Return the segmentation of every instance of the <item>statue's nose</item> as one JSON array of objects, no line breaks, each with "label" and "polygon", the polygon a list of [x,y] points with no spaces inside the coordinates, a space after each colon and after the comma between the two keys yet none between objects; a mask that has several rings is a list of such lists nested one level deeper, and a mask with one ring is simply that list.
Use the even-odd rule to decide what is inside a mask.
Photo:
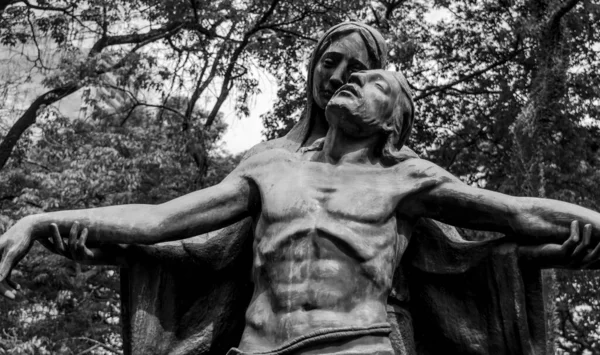
[{"label": "statue's nose", "polygon": [[329,79],[332,86],[336,89],[342,86],[346,81],[345,79],[346,73],[345,74],[346,69],[341,65],[336,68]]},{"label": "statue's nose", "polygon": [[366,73],[362,72],[355,72],[350,75],[348,82],[351,83],[357,84],[362,87],[364,85],[366,76]]}]

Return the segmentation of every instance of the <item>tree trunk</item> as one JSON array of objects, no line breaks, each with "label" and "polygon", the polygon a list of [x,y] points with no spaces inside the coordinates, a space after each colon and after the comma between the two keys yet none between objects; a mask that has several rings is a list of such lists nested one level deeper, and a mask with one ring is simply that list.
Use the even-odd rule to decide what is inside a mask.
[{"label": "tree trunk", "polygon": [[54,103],[76,91],[79,87],[75,85],[70,85],[72,86],[54,89],[38,97],[12,126],[0,144],[0,170],[2,170],[8,161],[16,144],[24,132],[32,125],[36,122],[37,114],[39,110],[47,105]]},{"label": "tree trunk", "polygon": [[[534,53],[536,65],[530,90],[529,101],[524,107],[512,127],[515,143],[516,166],[523,176],[519,177],[522,188],[522,194],[538,197],[552,197],[552,192],[558,188],[558,181],[549,174],[551,165],[560,166],[554,162],[560,156],[554,153],[560,149],[553,134],[569,123],[564,115],[567,92],[567,74],[571,53],[568,41],[568,34],[564,31],[560,20],[577,4],[579,0],[571,0],[564,2],[543,3],[549,7],[542,6],[536,15],[541,24],[546,17],[550,19],[539,29],[537,47]],[[558,319],[556,300],[558,296],[556,270],[543,270],[542,277],[544,305],[546,320],[546,354],[556,353],[556,338]],[[559,4],[550,16],[547,16],[552,4]]]}]

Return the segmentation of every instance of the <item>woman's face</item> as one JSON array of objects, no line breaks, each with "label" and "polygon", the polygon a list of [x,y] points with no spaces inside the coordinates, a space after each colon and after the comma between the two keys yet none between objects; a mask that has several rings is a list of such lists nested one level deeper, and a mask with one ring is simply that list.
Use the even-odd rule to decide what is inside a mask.
[{"label": "woman's face", "polygon": [[324,109],[336,90],[346,83],[351,74],[358,71],[371,69],[368,58],[368,52],[365,43],[359,34],[355,32],[337,39],[328,47],[319,59],[315,67],[313,75],[313,97],[316,104],[322,109]]}]

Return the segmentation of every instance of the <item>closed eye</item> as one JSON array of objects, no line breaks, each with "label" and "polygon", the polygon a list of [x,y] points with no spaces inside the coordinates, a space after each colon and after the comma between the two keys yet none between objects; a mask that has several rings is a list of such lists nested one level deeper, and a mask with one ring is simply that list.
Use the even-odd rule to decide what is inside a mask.
[{"label": "closed eye", "polygon": [[386,92],[387,92],[386,88],[382,85],[378,83],[377,82],[376,87],[378,87],[381,91]]},{"label": "closed eye", "polygon": [[389,91],[390,90],[389,85],[388,86],[386,82],[385,84],[380,81],[377,81],[375,84],[381,91],[387,94]]},{"label": "closed eye", "polygon": [[334,65],[334,60],[330,58],[326,58],[328,59],[324,59],[323,62],[324,66],[329,67],[330,67]]}]

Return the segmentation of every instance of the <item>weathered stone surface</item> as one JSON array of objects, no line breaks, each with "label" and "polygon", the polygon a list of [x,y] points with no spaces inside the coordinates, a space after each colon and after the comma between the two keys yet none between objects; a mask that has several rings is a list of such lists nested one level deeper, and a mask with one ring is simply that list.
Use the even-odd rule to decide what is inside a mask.
[{"label": "weathered stone surface", "polygon": [[[89,228],[91,240],[134,243],[166,240],[215,228],[246,216],[253,216],[254,226],[246,220],[217,233],[181,243],[126,249],[129,269],[123,271],[124,336],[127,353],[184,354],[221,353],[236,345],[244,352],[317,353],[363,349],[365,353],[373,352],[407,354],[463,353],[472,354],[542,354],[544,337],[538,270],[520,266],[517,248],[508,237],[474,242],[463,239],[452,227],[426,219],[412,232],[415,219],[428,216],[472,227],[483,226],[538,237],[538,231],[551,242],[562,242],[569,234],[563,221],[576,218],[595,224],[597,216],[562,203],[559,208],[536,200],[538,217],[512,220],[492,217],[505,212],[501,207],[519,208],[500,196],[467,189],[440,168],[416,158],[409,149],[400,149],[410,130],[413,108],[404,77],[389,72],[369,71],[351,75],[354,70],[382,67],[385,62],[385,44],[380,34],[365,25],[345,24],[333,28],[319,43],[310,65],[306,116],[287,137],[256,147],[228,180],[218,186],[180,199],[175,212],[152,228],[126,207],[91,212],[69,211],[33,218],[17,225],[0,240],[10,257],[27,244],[11,237],[17,233],[41,236],[40,228],[55,220],[62,232],[78,219]],[[441,197],[428,191],[441,188]]]}]

